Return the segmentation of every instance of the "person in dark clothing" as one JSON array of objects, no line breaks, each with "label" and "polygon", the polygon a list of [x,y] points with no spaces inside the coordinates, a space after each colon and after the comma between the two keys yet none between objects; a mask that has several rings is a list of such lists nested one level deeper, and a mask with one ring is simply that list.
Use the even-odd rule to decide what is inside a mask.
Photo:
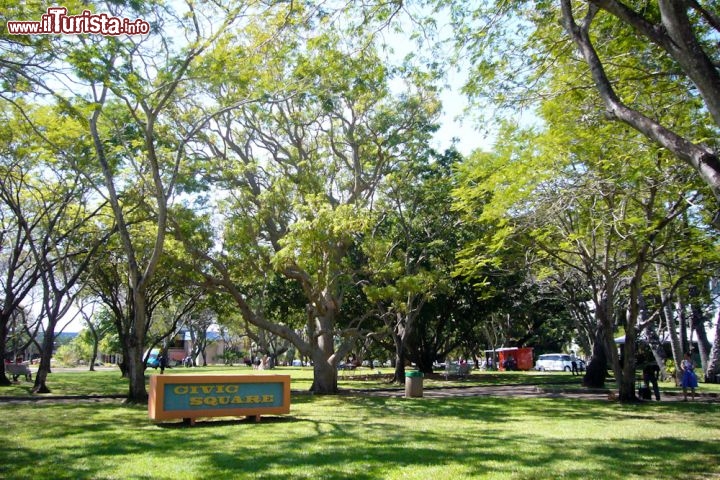
[{"label": "person in dark clothing", "polygon": [[159,361],[160,373],[163,374],[166,367],[167,367],[168,361],[167,352],[166,350],[162,350],[159,356],[158,361]]},{"label": "person in dark clothing", "polygon": [[517,370],[517,363],[514,357],[512,356],[511,356],[507,359],[506,364],[506,370],[510,371],[514,371]]},{"label": "person in dark clothing", "polygon": [[658,383],[660,370],[657,364],[651,363],[646,365],[643,369],[643,381],[646,388],[649,388],[649,385],[652,384],[656,400],[660,402],[660,395]]}]

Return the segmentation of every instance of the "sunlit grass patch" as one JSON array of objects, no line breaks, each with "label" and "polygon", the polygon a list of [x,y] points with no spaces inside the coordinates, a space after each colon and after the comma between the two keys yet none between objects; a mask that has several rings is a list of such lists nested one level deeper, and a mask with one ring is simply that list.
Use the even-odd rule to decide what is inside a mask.
[{"label": "sunlit grass patch", "polygon": [[145,407],[124,405],[121,401],[70,403],[38,402],[2,405],[4,426],[0,433],[0,478],[87,478],[100,479],[169,478],[358,479],[573,478],[623,479],[628,478],[703,478],[720,474],[720,457],[716,446],[720,438],[720,410],[716,404],[684,403],[621,405],[609,402],[548,399],[474,397],[434,399],[385,398],[362,395],[324,396],[295,394],[289,415],[264,417],[261,423],[231,418],[200,419],[194,428],[179,423],[155,424],[148,420]]}]

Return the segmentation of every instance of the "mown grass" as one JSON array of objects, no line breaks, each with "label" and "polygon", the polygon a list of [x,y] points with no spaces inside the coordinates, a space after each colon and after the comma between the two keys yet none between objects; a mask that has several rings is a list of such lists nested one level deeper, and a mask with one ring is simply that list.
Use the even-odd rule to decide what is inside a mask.
[{"label": "mown grass", "polygon": [[[582,377],[563,372],[521,372],[475,371],[465,379],[454,377],[446,378],[442,373],[434,374],[425,378],[423,382],[425,388],[507,385],[535,385],[566,390],[571,389],[583,389],[581,383]],[[68,395],[125,395],[128,391],[127,379],[121,378],[118,368],[109,369],[102,368],[97,371],[91,372],[86,369],[66,369],[58,368],[48,376],[47,384],[52,393],[44,396]],[[312,383],[312,367],[281,367],[267,371],[257,371],[244,366],[211,366],[195,368],[172,368],[166,370],[166,374],[176,375],[201,373],[207,374],[289,374],[292,378],[292,389],[298,391],[308,391]],[[338,377],[339,388],[346,390],[370,390],[403,389],[402,385],[389,383],[393,370],[388,368],[376,369],[363,368],[356,371],[340,371]],[[33,383],[21,381],[7,387],[0,388],[0,396],[30,396]],[[720,394],[720,384],[709,384],[701,383],[698,392]],[[661,392],[677,393],[682,390],[671,382],[661,382],[660,386]],[[614,384],[611,378],[606,385],[608,389],[615,389]],[[147,376],[158,373],[159,370],[148,369]]]},{"label": "mown grass", "polygon": [[[265,417],[260,424],[237,419],[206,419],[189,428],[181,423],[154,424],[148,419],[146,407],[123,404],[122,400],[0,402],[3,426],[0,430],[0,478],[17,479],[53,478],[64,479],[204,479],[208,478],[271,479],[504,479],[586,478],[601,479],[656,478],[720,478],[720,407],[714,403],[673,402],[626,405],[609,402],[565,399],[472,397],[407,399],[356,394],[324,396],[294,393],[289,416]],[[62,372],[53,373],[49,383],[55,395],[75,393],[125,393],[127,386],[116,371]],[[312,373],[306,369],[278,369],[272,373],[291,373],[294,391],[309,389]],[[388,388],[383,376],[367,380],[341,378],[340,385],[346,389],[372,385],[376,388]],[[472,378],[458,383],[532,381],[537,379],[514,374]],[[233,368],[202,369],[202,373],[231,373]],[[172,374],[194,373],[198,370],[171,369]],[[445,380],[426,379],[430,387]],[[564,381],[568,376],[558,375],[554,382]],[[0,389],[0,395],[8,396],[8,389]]]}]

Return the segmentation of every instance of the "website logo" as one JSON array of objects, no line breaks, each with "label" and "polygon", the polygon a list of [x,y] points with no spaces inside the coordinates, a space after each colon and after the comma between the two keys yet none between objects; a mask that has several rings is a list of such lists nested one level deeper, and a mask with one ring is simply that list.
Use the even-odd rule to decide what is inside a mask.
[{"label": "website logo", "polygon": [[105,13],[95,14],[86,9],[80,15],[67,15],[67,8],[60,6],[47,8],[47,13],[42,15],[40,21],[7,21],[7,30],[10,35],[42,35],[57,34],[64,35],[87,34],[96,34],[106,36],[133,35],[147,35],[150,31],[150,25],[147,21],[140,19],[131,20],[127,18],[111,16]]}]

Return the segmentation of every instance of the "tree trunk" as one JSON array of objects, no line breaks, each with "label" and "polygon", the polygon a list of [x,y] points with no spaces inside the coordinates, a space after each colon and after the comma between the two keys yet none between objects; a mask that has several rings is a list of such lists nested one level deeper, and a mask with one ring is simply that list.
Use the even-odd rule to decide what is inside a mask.
[{"label": "tree trunk", "polygon": [[720,75],[712,59],[706,53],[696,35],[695,26],[690,18],[688,10],[688,2],[679,2],[672,0],[659,0],[658,4],[665,36],[649,37],[668,52],[697,87],[697,91],[703,99],[707,109],[715,121],[716,125],[720,125]]},{"label": "tree trunk", "polygon": [[128,349],[129,355],[125,362],[126,363],[129,382],[129,387],[128,396],[125,402],[132,404],[139,404],[146,403],[148,399],[148,394],[145,385],[145,370],[143,362],[143,351],[141,347],[134,345]]},{"label": "tree trunk", "polygon": [[682,297],[678,295],[679,326],[681,347],[680,349],[679,360],[681,361],[683,357],[684,353],[690,351],[690,341],[687,334],[688,330],[688,326],[687,309]]},{"label": "tree trunk", "polygon": [[[589,67],[598,92],[606,107],[608,114],[630,126],[669,151],[692,167],[711,190],[716,200],[720,202],[720,161],[716,153],[709,147],[701,143],[696,144],[625,104],[616,93],[613,84],[606,74],[603,64],[591,41],[590,26],[600,6],[637,28],[641,25],[647,26],[638,31],[665,49],[682,67],[698,88],[716,122],[720,121],[720,88],[717,71],[692,34],[692,30],[687,21],[687,5],[683,2],[659,2],[663,9],[663,26],[642,22],[636,23],[625,17],[631,10],[619,2],[593,1],[580,25],[575,20],[571,0],[561,0],[563,27],[570,36]],[[714,223],[720,221],[720,213],[714,218]]]},{"label": "tree trunk", "polygon": [[[417,367],[419,371],[425,374],[433,373],[434,354],[424,349],[417,353]],[[476,368],[478,367],[476,359],[474,355],[472,360]]]},{"label": "tree trunk", "polygon": [[129,358],[129,355],[125,346],[123,346],[123,354],[121,354],[121,359],[118,363],[118,367],[120,368],[122,378],[129,378],[129,372],[127,362],[127,358]]},{"label": "tree trunk", "polygon": [[595,317],[596,321],[595,330],[595,340],[593,346],[592,355],[583,378],[583,385],[592,388],[604,388],[607,375],[607,371],[608,357],[606,337],[607,322],[605,318],[607,315],[607,298],[602,298],[595,304]]},{"label": "tree trunk", "polygon": [[395,348],[394,373],[392,383],[403,383],[405,374],[405,361],[407,334],[407,330],[405,326],[407,322],[404,319],[403,314],[399,312],[395,314],[395,323],[388,325],[392,333],[392,336]]},{"label": "tree trunk", "polygon": [[2,358],[0,358],[0,386],[9,386],[13,383],[6,377],[5,360],[5,352],[7,347],[8,321],[4,318],[0,318],[0,353],[2,354]]},{"label": "tree trunk", "polygon": [[[675,317],[670,306],[670,299],[668,294],[663,286],[662,277],[660,266],[656,264],[655,266],[658,285],[661,296],[661,300],[664,306],[663,311],[666,321],[667,328],[671,343],[671,350],[676,368],[676,373],[674,377],[676,385],[678,384],[680,372],[679,369],[680,362],[682,358],[682,351],[681,342],[677,332],[678,332]],[[680,305],[679,310],[681,313],[683,310],[682,305]]]},{"label": "tree trunk", "polygon": [[92,348],[92,352],[90,360],[90,364],[89,371],[95,371],[95,364],[97,360],[98,355],[99,341],[98,334],[95,328],[93,327],[91,322],[87,322],[89,328],[92,335],[92,342],[93,340]]},{"label": "tree trunk", "polygon": [[403,383],[405,374],[405,351],[404,344],[403,340],[400,335],[393,333],[393,337],[395,345],[395,356],[394,375],[392,381],[394,383]]},{"label": "tree trunk", "polygon": [[705,329],[704,315],[703,314],[701,305],[700,305],[695,298],[691,303],[691,321],[692,329],[696,335],[702,371],[706,373],[708,366],[708,361],[711,345],[707,337],[707,333]]},{"label": "tree trunk", "polygon": [[635,390],[636,354],[637,330],[637,321],[640,314],[640,302],[641,288],[640,284],[644,272],[642,254],[630,284],[629,301],[625,326],[625,342],[623,346],[623,352],[624,360],[621,371],[621,377],[618,378],[619,390],[619,400],[622,402],[628,402],[637,401]]},{"label": "tree trunk", "polygon": [[335,394],[338,392],[337,381],[337,358],[335,357],[333,332],[334,318],[334,309],[327,309],[326,315],[318,316],[314,319],[318,328],[315,335],[316,345],[312,353],[314,377],[311,389],[314,394]]},{"label": "tree trunk", "polygon": [[34,393],[50,393],[50,391],[46,384],[47,376],[51,369],[51,360],[53,352],[54,336],[54,322],[50,322],[44,336],[42,347],[40,363],[35,378],[34,385],[32,391]]},{"label": "tree trunk", "polygon": [[637,397],[635,391],[636,354],[636,335],[633,328],[633,333],[626,333],[625,339],[625,343],[623,347],[623,361],[621,371],[622,375],[617,382],[619,385],[619,400],[622,402],[628,402],[637,401]]},{"label": "tree trunk", "polygon": [[715,337],[712,346],[709,358],[707,370],[705,373],[706,381],[713,383],[717,383],[720,379],[720,310],[715,323]]},{"label": "tree trunk", "polygon": [[91,356],[90,360],[89,371],[95,371],[95,364],[97,360],[98,352],[98,347],[96,339],[93,344]]},{"label": "tree trunk", "polygon": [[646,331],[646,336],[648,339],[649,346],[656,363],[660,369],[660,378],[664,380],[668,378],[667,370],[665,366],[666,356],[665,351],[662,346],[659,335],[658,335],[654,324],[648,324]]},{"label": "tree trunk", "polygon": [[[660,370],[660,378],[664,380],[668,378],[665,366],[666,355],[665,354],[660,337],[657,332],[657,325],[655,321],[650,321],[646,303],[644,295],[641,292],[639,299],[638,298],[641,311],[641,316],[644,326],[644,333],[654,359]],[[661,299],[665,296],[661,294]]]},{"label": "tree trunk", "polygon": [[338,378],[336,365],[331,363],[320,355],[315,355],[313,358],[313,382],[310,390],[316,394],[335,394],[338,392],[337,379]]},{"label": "tree trunk", "polygon": [[667,318],[668,333],[671,340],[671,347],[673,355],[673,359],[675,366],[675,381],[676,385],[680,384],[681,371],[680,367],[687,344],[685,307],[680,297],[678,295],[678,307],[679,317],[678,315],[679,326],[673,315]]},{"label": "tree trunk", "polygon": [[148,397],[148,393],[145,384],[145,367],[143,359],[146,322],[145,293],[135,290],[133,295],[134,309],[134,318],[133,326],[126,338],[127,348],[127,357],[125,361],[127,368],[129,383],[129,390],[127,403],[136,403],[138,404],[147,403]]},{"label": "tree trunk", "polygon": [[607,375],[607,356],[604,347],[604,334],[598,331],[598,335],[594,344],[591,358],[586,368],[585,374],[583,378],[583,385],[590,388],[602,388],[605,386],[605,382]]},{"label": "tree trunk", "polygon": [[42,354],[40,362],[39,367],[35,375],[34,385],[32,391],[32,392],[38,394],[51,393],[50,389],[46,386],[47,375],[49,370],[49,366],[44,354]]}]

